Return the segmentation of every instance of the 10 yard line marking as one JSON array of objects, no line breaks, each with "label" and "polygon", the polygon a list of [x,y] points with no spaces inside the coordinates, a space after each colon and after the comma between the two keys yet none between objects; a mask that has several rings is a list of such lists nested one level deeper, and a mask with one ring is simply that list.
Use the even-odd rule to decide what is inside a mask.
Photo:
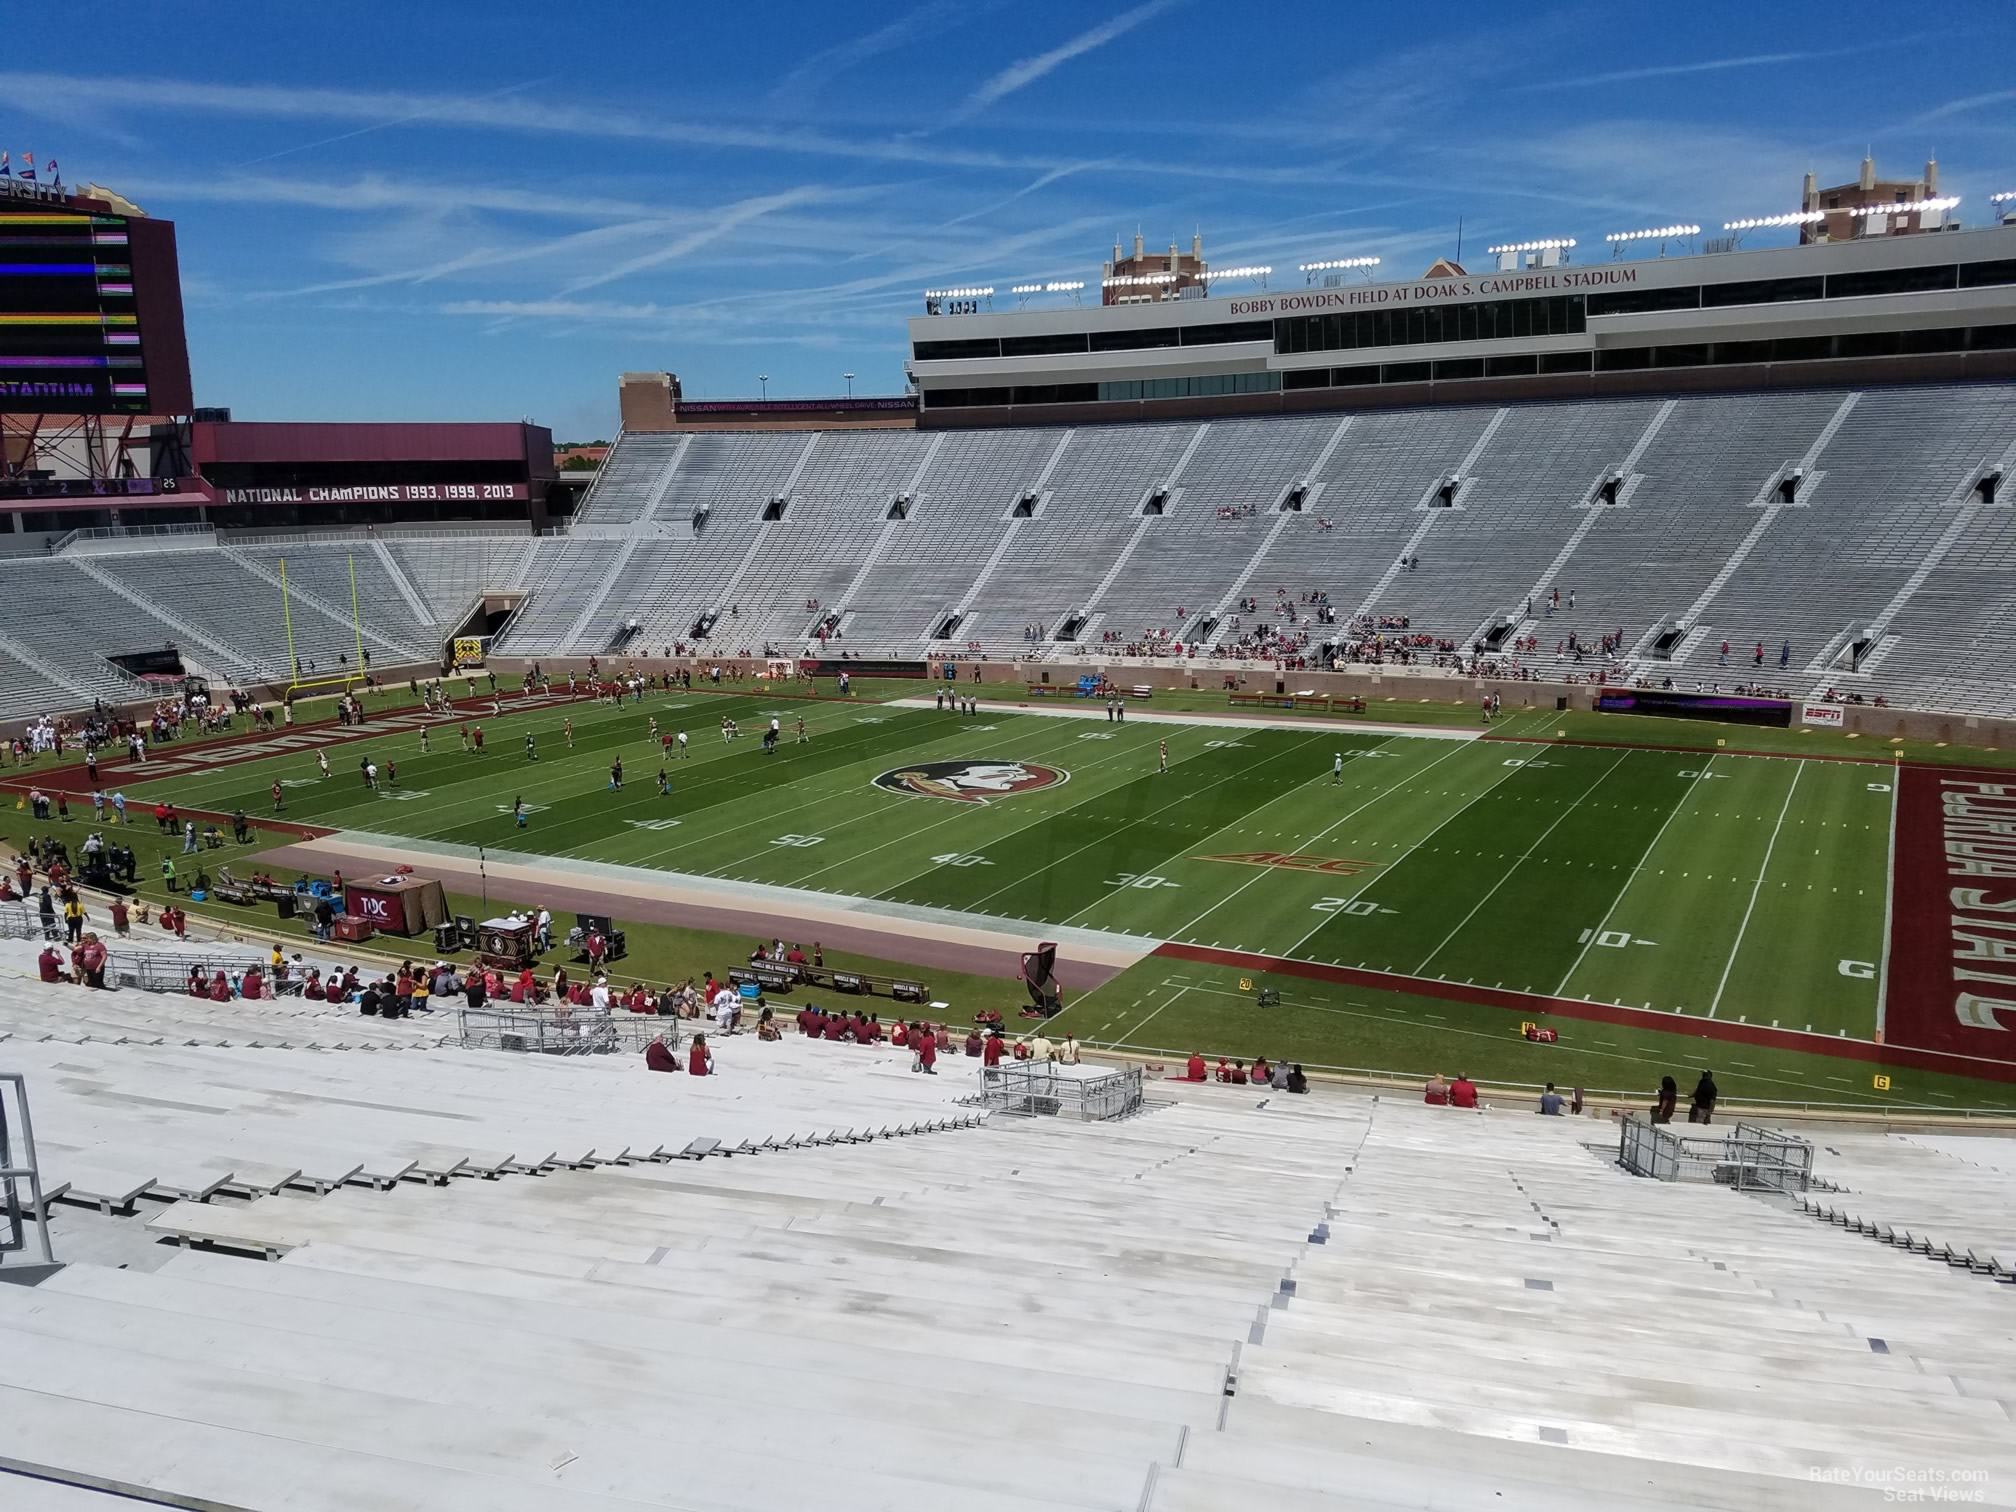
[{"label": "10 yard line marking", "polygon": [[1725,991],[1762,886],[1775,845],[1799,781],[1805,768],[1803,762],[1795,767],[1793,778],[1771,834],[1759,873],[1709,1011],[1713,1015]]},{"label": "10 yard line marking", "polygon": [[1462,931],[1518,869],[1538,848],[1632,753],[1627,751],[1620,754],[1615,761],[1544,830],[1493,886],[1449,933],[1421,962],[1414,974],[1423,975],[1428,965]]},{"label": "10 yard line marking", "polygon": [[[1605,932],[1639,871],[1645,866],[1667,828],[1692,795],[1691,791],[1684,795],[1669,813],[1603,917],[1596,929],[1589,936],[1556,990],[1555,997],[1565,996],[1568,984],[1585,959],[1599,936]],[[1715,756],[1712,752],[1700,768],[1701,780],[1706,778]]]}]

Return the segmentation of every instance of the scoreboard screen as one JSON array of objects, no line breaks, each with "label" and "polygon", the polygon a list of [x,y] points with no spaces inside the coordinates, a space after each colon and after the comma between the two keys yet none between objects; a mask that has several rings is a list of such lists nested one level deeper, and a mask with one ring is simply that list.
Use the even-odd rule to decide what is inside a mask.
[{"label": "scoreboard screen", "polygon": [[48,414],[162,415],[188,413],[191,396],[172,223],[95,212],[73,202],[27,202],[0,199],[0,411]]}]

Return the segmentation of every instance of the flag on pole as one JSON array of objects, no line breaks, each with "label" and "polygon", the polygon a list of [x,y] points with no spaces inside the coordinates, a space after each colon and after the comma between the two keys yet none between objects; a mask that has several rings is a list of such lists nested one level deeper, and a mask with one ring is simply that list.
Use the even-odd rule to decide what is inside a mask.
[{"label": "flag on pole", "polygon": [[9,155],[5,150],[0,150],[0,177],[12,177],[12,171],[9,165]]},{"label": "flag on pole", "polygon": [[23,152],[23,165],[18,176],[24,181],[36,181],[37,177],[32,152]]},{"label": "flag on pole", "polygon": [[60,173],[57,160],[49,159],[45,166],[51,182],[60,184]]}]

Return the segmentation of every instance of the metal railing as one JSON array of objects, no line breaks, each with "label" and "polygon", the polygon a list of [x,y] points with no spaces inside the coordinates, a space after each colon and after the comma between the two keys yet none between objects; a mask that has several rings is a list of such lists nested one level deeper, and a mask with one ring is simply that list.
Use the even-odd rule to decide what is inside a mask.
[{"label": "metal railing", "polygon": [[676,1050],[681,1042],[677,1018],[632,1013],[608,1014],[585,1008],[568,1015],[521,1005],[503,1004],[458,1010],[458,1029],[461,1047],[547,1055],[642,1054],[653,1038],[663,1035],[669,1048]]},{"label": "metal railing", "polygon": [[[13,1270],[0,1269],[0,1277],[32,1283],[57,1268],[47,1226],[47,1208],[41,1182],[24,1078],[20,1073],[0,1072],[0,1268],[16,1256],[27,1255],[26,1260],[15,1260]],[[32,1225],[35,1235],[35,1249],[29,1250],[28,1229]]]},{"label": "metal railing", "polygon": [[1008,1062],[981,1070],[982,1101],[990,1110],[1025,1116],[1058,1116],[1085,1121],[1101,1121],[1123,1117],[1138,1111],[1143,1103],[1143,1075],[1140,1067],[1129,1067],[1101,1075],[1073,1076],[1049,1061]]},{"label": "metal railing", "polygon": [[1652,1125],[1634,1113],[1621,1120],[1618,1163],[1632,1174],[1659,1181],[1715,1183],[1746,1191],[1804,1193],[1812,1182],[1813,1146],[1808,1141],[1752,1123],[1738,1123],[1729,1133],[1718,1135],[1681,1135],[1668,1126]]},{"label": "metal railing", "polygon": [[79,554],[104,553],[158,549],[171,538],[176,538],[178,544],[194,549],[215,543],[215,528],[206,523],[179,522],[161,524],[80,528],[70,533],[55,550]]}]

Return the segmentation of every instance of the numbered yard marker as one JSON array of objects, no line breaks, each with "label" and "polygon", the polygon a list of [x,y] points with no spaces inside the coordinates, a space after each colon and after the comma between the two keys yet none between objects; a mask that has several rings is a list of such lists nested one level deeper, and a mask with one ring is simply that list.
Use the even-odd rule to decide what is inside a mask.
[{"label": "numbered yard marker", "polygon": [[1162,888],[1177,888],[1180,884],[1158,875],[1122,873],[1116,878],[1107,880],[1103,885],[1112,888],[1133,888],[1150,890]]},{"label": "numbered yard marker", "polygon": [[825,837],[816,835],[788,834],[771,839],[769,843],[774,846],[789,847],[809,847],[822,843]]},{"label": "numbered yard marker", "polygon": [[402,789],[380,789],[380,796],[392,801],[415,801],[425,799],[431,796],[430,790]]},{"label": "numbered yard marker", "polygon": [[643,820],[630,820],[626,823],[633,829],[651,831],[663,831],[679,826],[681,821],[675,818],[655,818]]},{"label": "numbered yard marker", "polygon": [[281,785],[286,788],[293,788],[317,786],[321,783],[319,779],[308,779],[302,778],[288,779],[282,778]]},{"label": "numbered yard marker", "polygon": [[1641,937],[1636,937],[1624,931],[1614,930],[1593,931],[1585,928],[1578,937],[1578,943],[1588,946],[1599,946],[1605,948],[1624,948],[1628,946],[1654,946],[1657,942]]},{"label": "numbered yard marker", "polygon": [[936,855],[931,858],[935,865],[941,866],[962,867],[984,866],[994,864],[982,855],[967,853],[950,852]]},{"label": "numbered yard marker", "polygon": [[1888,783],[1872,782],[1867,784],[1867,790],[1873,793],[1887,793],[1892,791],[1892,785]]},{"label": "numbered yard marker", "polygon": [[[516,811],[529,815],[546,811],[549,806],[535,803],[523,803]],[[515,812],[512,805],[496,804],[494,809],[501,814],[511,814]]]},{"label": "numbered yard marker", "polygon": [[1204,749],[1242,749],[1247,748],[1246,743],[1235,740],[1211,740],[1204,743]]},{"label": "numbered yard marker", "polygon": [[1848,978],[1862,980],[1872,980],[1876,975],[1876,964],[1872,962],[1848,959],[1842,959],[1838,964],[1839,974]]},{"label": "numbered yard marker", "polygon": [[1312,905],[1312,911],[1355,916],[1369,916],[1382,911],[1374,901],[1369,899],[1350,899],[1327,897]]},{"label": "numbered yard marker", "polygon": [[1104,732],[1081,733],[1077,738],[1081,740],[1109,740],[1115,738],[1113,734]]},{"label": "numbered yard marker", "polygon": [[1242,993],[1246,993],[1253,990],[1253,983],[1251,978],[1245,977],[1241,977],[1238,981],[1238,986],[1237,990]]}]

